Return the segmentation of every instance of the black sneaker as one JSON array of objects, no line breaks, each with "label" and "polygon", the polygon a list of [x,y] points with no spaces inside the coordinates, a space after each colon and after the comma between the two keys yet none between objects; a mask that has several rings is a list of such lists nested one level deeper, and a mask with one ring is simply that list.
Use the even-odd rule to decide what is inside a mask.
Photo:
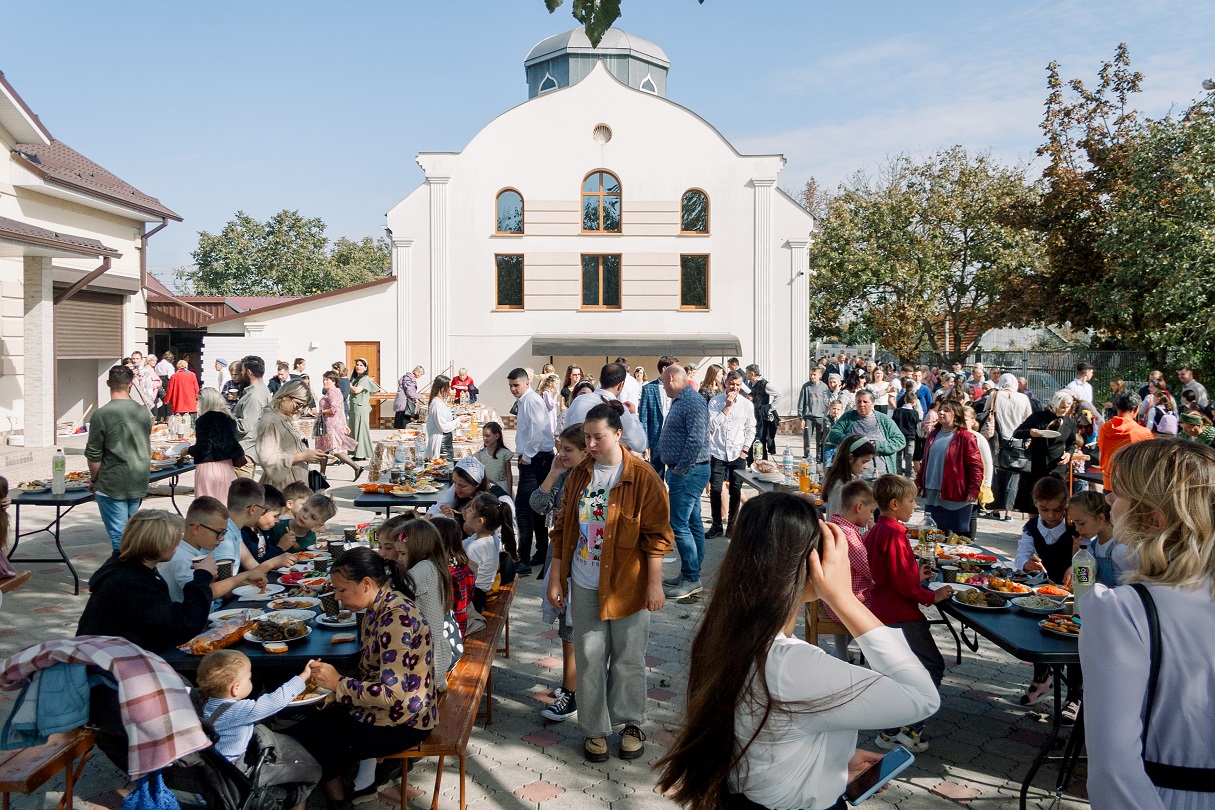
[{"label": "black sneaker", "polygon": [[722,526],[712,526],[705,535],[706,539],[711,539],[723,536],[724,532]]},{"label": "black sneaker", "polygon": [[577,714],[576,696],[574,691],[561,690],[556,699],[541,711],[541,715],[545,718],[557,722],[562,722]]},{"label": "black sneaker", "polygon": [[521,562],[516,565],[515,571],[517,577],[523,577],[531,575],[533,571],[532,567],[525,562]]}]

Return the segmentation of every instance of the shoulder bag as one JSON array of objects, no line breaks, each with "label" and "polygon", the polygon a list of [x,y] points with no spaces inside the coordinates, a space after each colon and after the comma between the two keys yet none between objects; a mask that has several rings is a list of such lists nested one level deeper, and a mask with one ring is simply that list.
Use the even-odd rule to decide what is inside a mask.
[{"label": "shoulder bag", "polygon": [[1006,470],[1006,471],[1019,473],[1031,471],[1031,461],[1023,443],[1018,440],[1007,440],[1001,439],[995,467]]},{"label": "shoulder bag", "polygon": [[1149,627],[1150,664],[1146,703],[1141,740],[1145,771],[1151,781],[1157,788],[1210,794],[1215,792],[1215,769],[1174,766],[1148,760],[1146,752],[1148,736],[1159,680],[1162,657],[1162,640],[1157,609],[1148,588],[1143,583],[1133,583],[1132,587],[1140,598],[1146,613]]}]

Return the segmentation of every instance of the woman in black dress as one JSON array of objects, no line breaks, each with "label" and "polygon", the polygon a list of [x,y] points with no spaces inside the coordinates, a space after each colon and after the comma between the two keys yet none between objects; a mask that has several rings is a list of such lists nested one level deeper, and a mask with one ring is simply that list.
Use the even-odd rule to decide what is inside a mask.
[{"label": "woman in black dress", "polygon": [[1030,514],[1038,514],[1032,499],[1033,486],[1037,481],[1070,462],[1075,445],[1077,422],[1068,415],[1074,405],[1074,397],[1069,391],[1059,390],[1051,397],[1050,408],[1037,410],[1021,423],[1012,435],[1014,439],[1029,440],[1028,452],[1031,463],[1030,471],[1022,474],[1015,505],[1018,510]]}]

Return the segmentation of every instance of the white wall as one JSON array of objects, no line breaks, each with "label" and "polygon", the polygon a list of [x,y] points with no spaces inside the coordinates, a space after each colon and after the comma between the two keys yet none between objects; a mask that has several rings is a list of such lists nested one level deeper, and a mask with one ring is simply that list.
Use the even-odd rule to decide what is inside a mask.
[{"label": "white wall", "polygon": [[[712,127],[691,112],[660,97],[626,88],[600,68],[577,85],[532,99],[491,121],[460,154],[425,153],[418,160],[429,178],[448,177],[445,233],[431,208],[432,190],[423,185],[387,214],[393,238],[413,238],[408,317],[410,354],[430,372],[451,362],[468,367],[489,400],[498,407],[509,406],[504,374],[516,365],[538,367],[547,359],[532,356],[529,343],[535,333],[574,333],[605,336],[605,355],[630,354],[612,347],[610,337],[642,333],[730,333],[740,338],[744,363],[753,355],[756,251],[754,178],[775,181],[784,161],[780,156],[740,156]],[[776,366],[787,369],[790,337],[787,303],[790,259],[785,243],[791,238],[807,239],[813,222],[803,210],[791,211],[772,188],[770,232],[757,242],[768,254],[772,282],[763,293],[772,299],[771,348]],[[621,181],[624,216],[622,235],[588,235],[580,233],[580,188],[586,173],[599,169],[611,170]],[[621,253],[623,308],[619,312],[580,310],[580,254]],[[693,253],[710,253],[710,310],[679,310],[677,257]],[[495,253],[522,253],[525,257],[525,310],[495,310]],[[702,188],[710,198],[710,233],[706,236],[680,235],[678,209],[684,190]],[[495,236],[496,194],[506,187],[517,189],[525,200],[525,236]],[[442,302],[430,282],[437,238],[446,246],[448,301]],[[430,326],[434,311],[444,307],[448,317],[449,357],[431,351]],[[774,373],[771,380],[787,395],[802,383]],[[602,122],[614,133],[607,144],[596,143],[591,132]]]}]

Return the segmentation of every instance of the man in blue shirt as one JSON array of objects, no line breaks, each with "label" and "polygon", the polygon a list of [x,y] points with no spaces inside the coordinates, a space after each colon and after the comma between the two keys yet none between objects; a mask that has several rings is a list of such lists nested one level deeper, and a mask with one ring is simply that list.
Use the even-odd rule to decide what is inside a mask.
[{"label": "man in blue shirt", "polygon": [[684,599],[701,591],[700,570],[705,550],[705,537],[702,520],[700,497],[710,477],[709,428],[709,413],[707,404],[691,384],[684,367],[676,363],[666,367],[661,378],[663,389],[672,401],[659,438],[659,456],[668,468],[667,481],[669,492],[671,522],[675,540],[681,559],[681,571],[677,577],[664,581],[666,598]]},{"label": "man in blue shirt", "polygon": [[[650,462],[659,476],[665,480],[666,474],[666,465],[661,459],[659,453],[659,441],[663,424],[671,403],[662,386],[661,379],[655,379],[642,387],[638,416],[645,430],[650,451]],[[660,378],[666,368],[680,361],[676,358],[664,355],[657,361],[657,367]]]}]

